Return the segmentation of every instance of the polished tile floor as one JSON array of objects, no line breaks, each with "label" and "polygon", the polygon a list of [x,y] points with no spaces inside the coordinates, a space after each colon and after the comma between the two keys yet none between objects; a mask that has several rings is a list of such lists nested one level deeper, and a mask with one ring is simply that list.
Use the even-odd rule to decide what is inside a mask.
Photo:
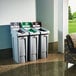
[{"label": "polished tile floor", "polygon": [[66,70],[65,71],[65,76],[76,76],[76,65],[73,65],[72,67]]},{"label": "polished tile floor", "polygon": [[[40,63],[48,62],[59,61],[64,61],[64,54],[48,54],[48,57],[44,59],[39,59],[36,61],[34,61],[26,62],[25,65],[27,64]],[[9,65],[13,64],[14,65],[15,64],[12,59],[0,59],[0,63],[1,67],[3,65]]]},{"label": "polished tile floor", "polygon": [[27,62],[23,64],[16,64],[10,59],[4,60],[0,60],[0,76],[76,76],[76,66],[75,65],[70,68],[66,70],[65,68],[64,55],[60,54],[52,54],[48,55],[48,58],[46,59],[41,59],[36,61],[28,62]]},{"label": "polished tile floor", "polygon": [[[64,76],[64,69],[63,64],[65,63],[61,62],[45,62],[47,63],[42,63],[30,64],[21,66],[14,68],[12,68],[12,65],[11,67],[12,69],[4,72],[0,73],[0,76]],[[10,67],[10,66],[9,65],[9,67]],[[7,69],[7,68],[6,67],[6,69]]]}]

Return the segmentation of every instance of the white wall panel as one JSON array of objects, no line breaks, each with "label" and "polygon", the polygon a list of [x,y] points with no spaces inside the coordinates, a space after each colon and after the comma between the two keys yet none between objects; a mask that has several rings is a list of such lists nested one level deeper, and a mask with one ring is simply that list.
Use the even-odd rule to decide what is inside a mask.
[{"label": "white wall panel", "polygon": [[13,21],[35,21],[36,19],[36,13],[35,0],[0,0],[0,25],[8,24]]}]

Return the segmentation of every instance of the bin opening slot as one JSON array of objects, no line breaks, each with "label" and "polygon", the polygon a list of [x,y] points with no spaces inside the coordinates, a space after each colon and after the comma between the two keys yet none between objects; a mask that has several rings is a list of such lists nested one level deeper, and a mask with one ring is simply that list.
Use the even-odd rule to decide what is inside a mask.
[{"label": "bin opening slot", "polygon": [[33,29],[29,29],[28,31],[35,33],[37,32],[37,31]]},{"label": "bin opening slot", "polygon": [[26,33],[20,29],[17,31],[20,33]]},{"label": "bin opening slot", "polygon": [[41,31],[47,31],[43,29],[41,29],[43,28],[38,29]]}]

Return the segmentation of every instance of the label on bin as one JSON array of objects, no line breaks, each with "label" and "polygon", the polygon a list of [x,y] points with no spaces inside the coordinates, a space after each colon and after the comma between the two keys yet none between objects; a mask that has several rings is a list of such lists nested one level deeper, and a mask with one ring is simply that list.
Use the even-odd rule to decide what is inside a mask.
[{"label": "label on bin", "polygon": [[35,33],[36,31],[37,30],[29,29],[28,31]]},{"label": "label on bin", "polygon": [[23,28],[28,28],[32,26],[32,23],[30,22],[22,22],[21,25]]},{"label": "label on bin", "polygon": [[11,22],[11,28],[19,28],[19,23],[17,22]]},{"label": "label on bin", "polygon": [[40,25],[33,25],[33,27],[40,27]]}]

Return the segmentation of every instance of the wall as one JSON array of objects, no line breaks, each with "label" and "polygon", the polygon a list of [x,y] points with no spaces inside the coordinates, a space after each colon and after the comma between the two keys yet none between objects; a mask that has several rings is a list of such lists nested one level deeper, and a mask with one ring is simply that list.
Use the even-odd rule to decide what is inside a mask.
[{"label": "wall", "polygon": [[[57,40],[57,35],[58,37],[59,43],[58,42],[59,47],[59,51],[62,52],[63,52],[64,48],[64,38],[65,36],[68,32],[67,33],[68,27],[67,28],[68,22],[68,15],[67,17],[68,11],[67,13],[68,7],[67,9],[68,0],[58,0],[58,5],[56,1],[57,0],[36,0],[36,4],[35,4],[35,0],[0,0],[0,25],[8,24],[12,21],[36,21],[34,20],[41,21],[43,23],[43,27],[44,27],[50,30],[50,42],[53,42]],[[0,42],[1,40],[0,45],[0,49],[11,48],[11,41],[10,37],[9,26],[6,26],[2,27],[1,25],[0,30]],[[58,17],[57,14],[55,12],[59,13],[58,14]],[[58,7],[56,10],[57,5]],[[58,23],[56,26],[57,21]],[[57,33],[57,31],[58,32],[58,36]],[[58,22],[57,20],[58,18]],[[7,32],[6,30],[7,28]],[[36,8],[35,6],[36,5]],[[58,28],[58,31],[57,30]]]},{"label": "wall", "polygon": [[36,19],[36,14],[35,10],[36,12],[35,8],[36,10],[35,5],[35,0],[0,0],[0,25],[3,25],[10,24],[10,22],[15,21],[35,21]]},{"label": "wall", "polygon": [[37,15],[36,19],[37,21],[41,21],[43,23],[43,27],[44,27],[50,30],[50,42],[53,42],[58,41],[58,51],[62,53],[64,52],[64,41],[65,37],[68,32],[68,0],[36,0],[36,8],[37,8],[36,12],[37,10],[36,14],[37,12],[36,17]]},{"label": "wall", "polygon": [[10,26],[8,25],[3,25],[5,26],[0,26],[0,50],[3,49],[11,48],[11,37],[10,30]]},{"label": "wall", "polygon": [[49,36],[50,42],[54,42],[58,41],[58,0],[37,0],[36,3],[37,10],[35,11],[37,11],[36,14],[37,18],[36,16],[37,21],[41,21],[43,23],[43,27],[44,27],[50,30],[50,38]]},{"label": "wall", "polygon": [[64,40],[66,36],[66,35],[68,32],[68,0],[58,0],[58,51],[62,53],[64,53]]},{"label": "wall", "polygon": [[0,49],[4,49],[11,48],[11,41],[10,30],[9,26],[5,26],[8,25],[11,23],[9,22],[20,21],[20,22],[23,21],[36,21],[36,13],[35,0],[0,0]]},{"label": "wall", "polygon": [[58,0],[54,0],[54,27],[53,25],[54,29],[54,41],[58,41]]}]

